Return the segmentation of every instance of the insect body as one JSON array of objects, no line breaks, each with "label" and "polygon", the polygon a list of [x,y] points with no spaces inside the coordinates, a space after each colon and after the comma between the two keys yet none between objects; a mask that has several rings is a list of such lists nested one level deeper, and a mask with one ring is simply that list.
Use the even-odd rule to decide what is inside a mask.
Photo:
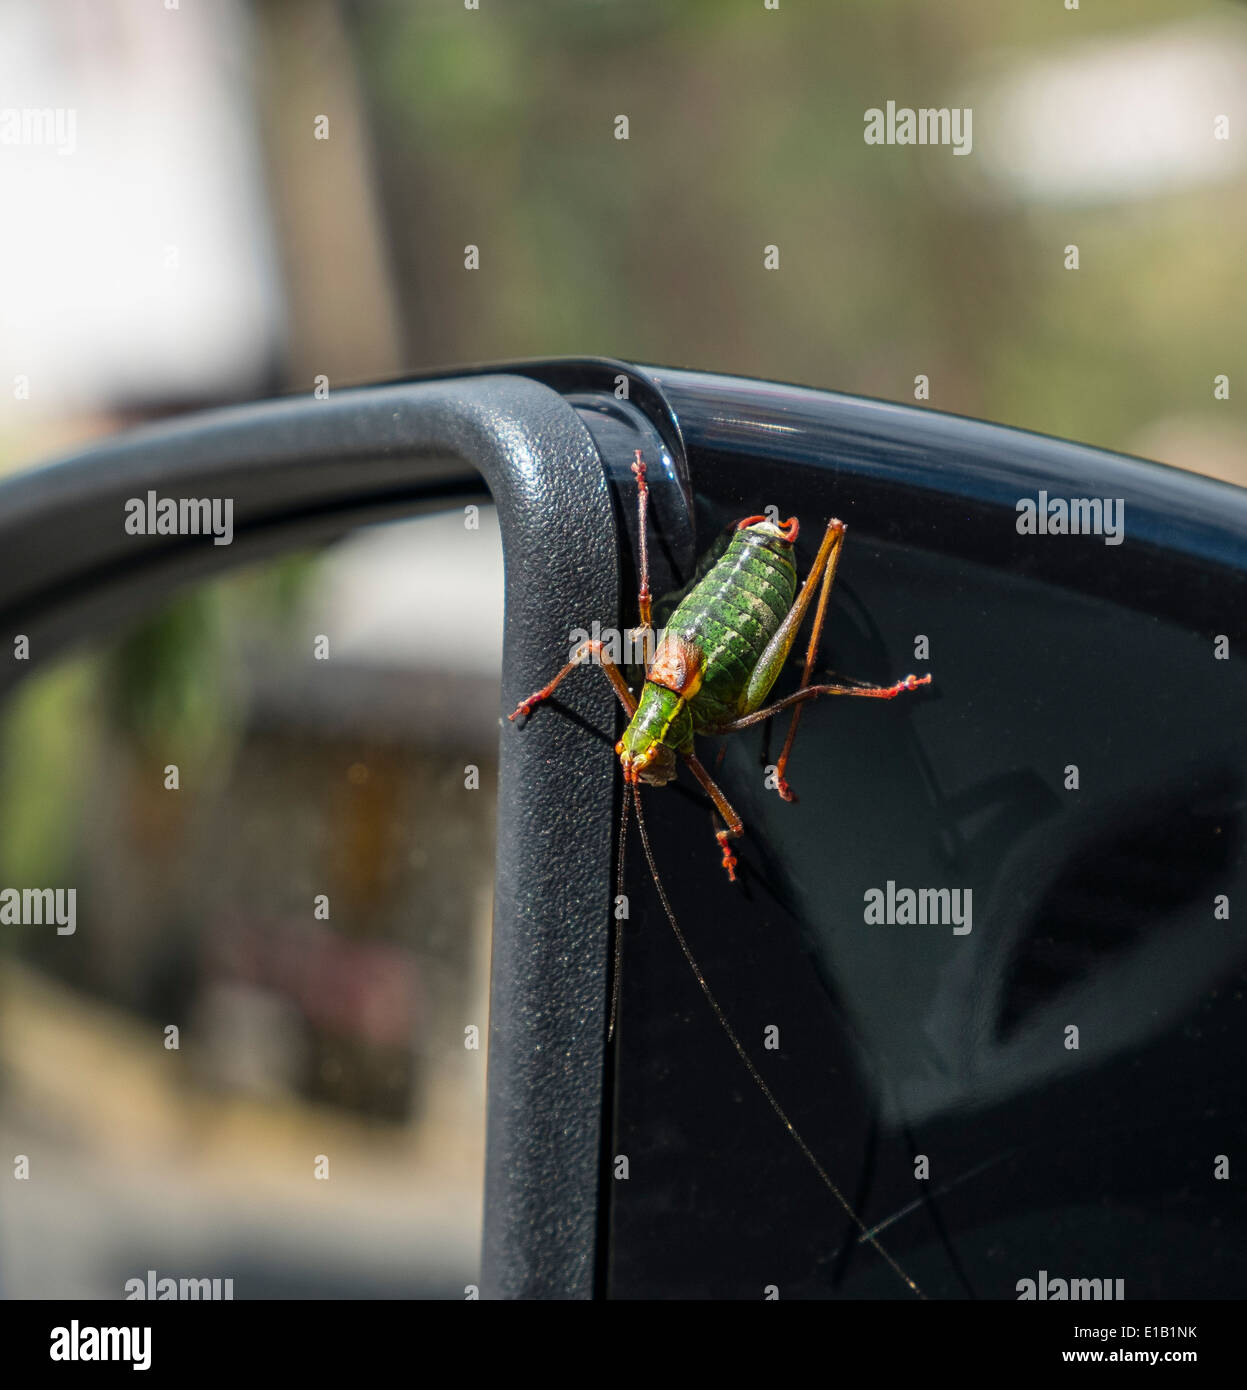
[{"label": "insect body", "polygon": [[[889,699],[930,682],[930,676],[909,676],[888,687],[853,683],[809,684],[846,528],[840,520],[829,521],[809,576],[799,590],[793,551],[799,528],[797,517],[778,525],[761,515],[740,520],[728,548],[677,607],[646,671],[639,702],[599,640],[585,642],[549,684],[523,701],[509,717],[514,720],[547,698],[577,665],[594,656],[609,677],[631,720],[616,748],[626,783],[663,786],[675,776],[678,757],[684,760],[708,794],[725,825],[716,832],[729,878],[735,880],[736,860],[727,842],[743,833],[743,822],[695,755],[693,735],[724,735],[764,721],[790,705],[797,706],[775,772],[775,787],[785,800],[795,800],[785,776],[804,701],[827,694]],[[799,691],[766,707],[766,700],[787,659],[816,590],[819,598]],[[641,580],[638,594],[643,634],[652,635],[646,531],[648,496],[644,463],[639,449],[633,467],[639,486]]]},{"label": "insect body", "polygon": [[[605,671],[630,719],[617,748],[625,783],[620,829],[619,876],[622,893],[622,861],[630,806],[634,806],[647,864],[666,915],[702,992],[748,1072],[809,1163],[864,1236],[915,1294],[921,1291],[869,1230],[793,1125],[720,1007],[691,951],[659,877],[641,807],[640,784],[663,786],[674,778],[681,758],[709,795],[724,825],[715,831],[729,879],[734,881],[737,862],[728,843],[744,831],[741,819],[695,755],[694,737],[739,732],[793,705],[794,714],[775,772],[775,786],[784,800],[795,800],[785,775],[802,709],[807,700],[828,694],[889,699],[928,683],[931,676],[908,676],[888,687],[854,683],[810,684],[810,680],[846,528],[840,520],[829,521],[809,575],[800,587],[793,554],[799,528],[796,517],[781,524],[755,515],[738,522],[723,555],[702,562],[703,576],[678,604],[647,667],[638,699],[600,640],[585,641],[553,680],[519,704],[510,719],[529,714],[579,665],[592,656]],[[638,449],[633,469],[638,481],[640,556],[639,608],[645,652],[652,649],[652,604],[649,589],[646,521],[648,502],[645,464]],[[818,600],[799,690],[769,705],[765,703],[790,653],[801,624],[816,592]],[[622,935],[615,931],[615,963],[608,1036],[613,1036],[619,993]]]},{"label": "insect body", "polygon": [[761,518],[741,522],[726,552],[675,611],[647,673],[639,704],[618,748],[625,774],[655,785],[665,784],[675,773],[675,755],[692,753],[694,733],[713,734],[764,699],[782,664],[760,669],[760,661],[794,603],[798,582],[793,556],[796,520],[784,529]]}]

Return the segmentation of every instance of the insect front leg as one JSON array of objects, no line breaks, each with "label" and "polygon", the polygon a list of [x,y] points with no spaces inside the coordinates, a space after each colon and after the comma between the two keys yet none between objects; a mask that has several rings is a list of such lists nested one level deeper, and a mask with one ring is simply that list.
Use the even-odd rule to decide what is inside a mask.
[{"label": "insect front leg", "polygon": [[620,702],[626,710],[630,718],[636,712],[637,703],[617,665],[604,650],[605,644],[600,640],[585,641],[576,651],[571,661],[561,669],[551,682],[522,701],[508,717],[511,722],[521,715],[527,716],[536,705],[548,699],[569,674],[591,656],[596,656],[597,664],[609,678]]},{"label": "insect front leg", "polygon": [[736,857],[731,853],[728,841],[739,837],[743,832],[743,822],[724,794],[691,750],[683,755],[690,768],[711,799],[724,822],[726,828],[715,833],[723,855],[722,864],[728,875],[729,881],[735,882]]},{"label": "insect front leg", "polygon": [[640,626],[629,635],[634,637],[640,633],[642,644],[643,664],[647,671],[653,656],[652,601],[649,583],[648,548],[648,511],[649,491],[646,473],[646,468],[641,449],[636,449],[632,471],[637,480],[638,531],[640,572],[637,598],[640,616]]}]

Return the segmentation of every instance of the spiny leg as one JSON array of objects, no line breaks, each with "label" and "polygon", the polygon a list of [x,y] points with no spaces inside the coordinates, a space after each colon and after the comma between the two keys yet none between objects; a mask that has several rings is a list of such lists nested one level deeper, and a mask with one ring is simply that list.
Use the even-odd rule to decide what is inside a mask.
[{"label": "spiny leg", "polygon": [[597,663],[609,678],[620,702],[626,710],[630,718],[636,712],[637,703],[616,663],[606,654],[603,641],[591,640],[582,643],[573,656],[572,660],[545,686],[522,701],[508,717],[512,722],[521,715],[527,716],[536,705],[548,699],[567,676],[590,656],[596,654]]},{"label": "spiny leg", "polygon": [[746,713],[751,713],[761,706],[786,662],[817,585],[829,566],[834,574],[847,527],[843,522],[833,518],[829,521],[814,562],[790,610],[764,650],[752,672],[745,693],[743,707]]},{"label": "spiny leg", "polygon": [[877,686],[849,684],[828,684],[809,686],[764,708],[738,719],[704,731],[713,736],[737,732],[769,719],[788,707],[822,695],[842,695],[891,700],[901,694],[929,684],[932,678],[929,674],[922,677],[910,675],[889,686]]},{"label": "spiny leg", "polygon": [[[638,525],[640,560],[640,579],[638,593],[641,623],[637,631],[643,634],[642,642],[646,668],[649,663],[652,645],[652,605],[649,585],[647,521],[649,491],[642,451],[637,448],[632,470],[638,481]],[[549,684],[523,701],[509,717],[512,721],[521,714],[528,715],[535,705],[547,699],[564,679],[593,652],[598,655],[598,663],[608,676],[620,701],[630,717],[635,713],[636,703],[618,667],[605,653],[601,640],[583,643],[571,660]]]},{"label": "spiny leg", "polygon": [[[608,1044],[613,1038],[618,1017],[623,963],[623,923],[616,914],[612,922],[613,940],[613,954],[610,1004],[607,1035]],[[625,780],[622,787],[622,797],[616,855],[616,883],[615,901],[618,905],[624,898],[625,870],[625,859],[629,807],[634,795],[634,785]]]},{"label": "spiny leg", "polygon": [[730,881],[734,882],[737,861],[728,844],[729,839],[740,837],[743,832],[743,823],[734,808],[694,754],[689,752],[683,755],[690,768],[708,795],[725,823],[726,828],[715,833],[723,854],[722,863]]},{"label": "spiny leg", "polygon": [[636,449],[632,471],[637,480],[638,528],[640,569],[638,595],[640,626],[638,631],[642,633],[644,660],[647,669],[652,655],[652,606],[649,581],[647,526],[649,491],[646,474],[646,468],[641,449]]},{"label": "spiny leg", "polygon": [[[832,517],[828,523],[815,559],[791,609],[761,655],[749,679],[742,705],[745,715],[751,715],[761,707],[787,660],[801,624],[818,587],[820,597],[800,687],[808,688],[832,585],[847,528],[843,522]],[[794,728],[790,733],[778,766],[780,794],[786,799],[793,799],[783,777],[795,728],[795,719]]]},{"label": "spiny leg", "polygon": [[[825,567],[805,662],[798,691],[809,688],[814,665],[845,534],[844,525],[833,520],[827,530],[838,527],[838,532]],[[786,780],[785,774],[804,705],[798,701],[776,768],[777,789],[782,799],[792,802],[795,798]]]},{"label": "spiny leg", "polygon": [[[789,653],[820,578],[823,582],[815,631],[807,658],[802,684],[807,691],[810,672],[816,652],[818,635],[825,612],[830,584],[827,575],[834,575],[846,528],[838,519],[831,519],[828,524],[813,565],[792,608],[763,653],[752,675],[746,694],[746,708],[759,706],[771,688]],[[723,863],[731,881],[735,881],[736,858],[731,853],[728,840],[743,833],[743,823],[725,796],[694,754],[687,753],[686,761],[722,816],[727,828],[715,834],[723,851]],[[748,725],[737,722],[714,732],[726,732]],[[760,721],[750,718],[747,723]]]}]

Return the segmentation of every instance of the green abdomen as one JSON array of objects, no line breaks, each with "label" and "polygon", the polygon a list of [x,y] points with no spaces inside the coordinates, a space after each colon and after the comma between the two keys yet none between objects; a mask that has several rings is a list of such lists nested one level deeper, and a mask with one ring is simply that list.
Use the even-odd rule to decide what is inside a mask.
[{"label": "green abdomen", "polygon": [[710,728],[736,717],[741,699],[757,661],[791,608],[798,588],[791,543],[747,529],[736,533],[723,556],[709,573],[679,605],[666,628],[698,646],[704,656],[701,688],[688,704],[696,730]]}]

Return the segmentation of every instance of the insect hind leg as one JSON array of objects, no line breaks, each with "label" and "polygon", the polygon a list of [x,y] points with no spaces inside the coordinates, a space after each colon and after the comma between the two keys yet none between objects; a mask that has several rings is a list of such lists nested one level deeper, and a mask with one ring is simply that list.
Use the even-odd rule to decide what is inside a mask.
[{"label": "insect hind leg", "polygon": [[[817,592],[818,601],[800,684],[801,690],[809,687],[828,604],[847,529],[842,521],[833,517],[828,522],[814,562],[787,615],[759,658],[749,680],[741,707],[742,714],[748,716],[758,711],[769,694],[789,656],[806,613]],[[799,717],[799,709],[788,734],[778,766],[780,795],[792,800],[784,775]]]},{"label": "insect hind leg", "polygon": [[[844,524],[834,519],[829,522],[824,542],[825,547],[830,541],[830,549],[824,564],[817,605],[799,687],[801,691],[809,688],[846,530]],[[776,767],[776,783],[779,794],[785,801],[794,801],[795,797],[786,779],[786,772],[804,704],[798,701]],[[808,584],[814,583],[815,573],[812,569]]]}]

